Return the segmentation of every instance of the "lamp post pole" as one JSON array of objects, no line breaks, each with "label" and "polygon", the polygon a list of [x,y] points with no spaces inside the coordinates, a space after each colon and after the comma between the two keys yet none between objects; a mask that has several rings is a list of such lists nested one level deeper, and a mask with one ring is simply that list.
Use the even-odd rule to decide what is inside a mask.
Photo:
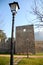
[{"label": "lamp post pole", "polygon": [[12,13],[12,28],[11,39],[11,44],[10,55],[11,53],[10,58],[10,65],[13,65],[13,57],[14,51],[14,47],[13,42],[14,44],[13,40],[14,32],[14,19],[18,9],[20,9],[19,6],[18,2],[13,1],[15,2],[11,3],[9,3],[10,8]]},{"label": "lamp post pole", "polygon": [[13,40],[14,32],[14,21],[15,15],[16,14],[12,13],[12,28],[11,39],[11,51],[10,49],[11,54],[10,59],[10,65],[13,65],[13,57],[14,51],[14,47],[13,42],[14,44]]}]

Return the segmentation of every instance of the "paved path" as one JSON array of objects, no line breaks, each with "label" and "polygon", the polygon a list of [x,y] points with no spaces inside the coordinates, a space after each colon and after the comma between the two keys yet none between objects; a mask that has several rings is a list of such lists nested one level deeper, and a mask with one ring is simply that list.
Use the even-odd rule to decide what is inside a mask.
[{"label": "paved path", "polygon": [[[30,58],[43,58],[43,56],[28,56]],[[26,56],[14,56],[16,57],[23,58],[28,57]]]},{"label": "paved path", "polygon": [[17,65],[18,63],[19,62],[23,59],[18,57],[17,60],[14,60],[14,65]]},{"label": "paved path", "polygon": [[[26,57],[28,56],[22,55],[16,55],[13,57],[22,58]],[[43,56],[29,56],[29,58],[43,58]],[[0,55],[0,56],[5,57],[10,57],[10,55]]]}]

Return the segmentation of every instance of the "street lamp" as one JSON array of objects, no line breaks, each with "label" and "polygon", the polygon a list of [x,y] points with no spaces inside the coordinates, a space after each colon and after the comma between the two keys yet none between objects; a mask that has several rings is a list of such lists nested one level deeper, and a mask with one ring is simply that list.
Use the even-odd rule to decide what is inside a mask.
[{"label": "street lamp", "polygon": [[9,3],[10,8],[12,13],[12,28],[11,39],[11,50],[9,51],[11,51],[10,55],[11,53],[10,60],[10,65],[13,65],[13,56],[14,52],[13,49],[14,51],[13,45],[13,41],[14,29],[14,22],[15,14],[16,14],[18,9],[20,9],[19,6],[18,2],[12,2],[14,3]]}]

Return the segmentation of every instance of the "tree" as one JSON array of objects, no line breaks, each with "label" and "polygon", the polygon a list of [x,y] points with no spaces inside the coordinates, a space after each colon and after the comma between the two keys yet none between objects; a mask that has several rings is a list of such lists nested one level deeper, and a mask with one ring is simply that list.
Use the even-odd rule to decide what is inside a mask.
[{"label": "tree", "polygon": [[5,40],[7,38],[5,32],[4,34],[3,30],[0,30],[0,41]]},{"label": "tree", "polygon": [[42,5],[43,1],[41,0],[39,0],[41,4],[41,6],[39,5],[38,7],[39,1],[37,5],[37,0],[34,0],[35,7],[33,8],[32,9],[34,15],[36,15],[37,19],[39,19],[40,22],[43,22],[43,9]]},{"label": "tree", "polygon": [[[9,50],[8,53],[10,53],[11,49],[11,38],[7,38],[9,39],[6,41],[6,48],[10,49]],[[13,42],[14,54],[15,52],[15,39],[13,37]]]}]

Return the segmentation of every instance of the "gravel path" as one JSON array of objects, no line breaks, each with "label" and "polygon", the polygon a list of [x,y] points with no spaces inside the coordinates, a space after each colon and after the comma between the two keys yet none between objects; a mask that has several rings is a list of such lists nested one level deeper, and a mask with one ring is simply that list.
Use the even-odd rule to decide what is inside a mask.
[{"label": "gravel path", "polygon": [[[26,57],[28,56],[22,55],[16,55],[13,57],[22,58]],[[29,56],[29,58],[43,58],[43,56]],[[1,55],[0,53],[0,56],[5,57],[10,57],[10,55]]]}]

